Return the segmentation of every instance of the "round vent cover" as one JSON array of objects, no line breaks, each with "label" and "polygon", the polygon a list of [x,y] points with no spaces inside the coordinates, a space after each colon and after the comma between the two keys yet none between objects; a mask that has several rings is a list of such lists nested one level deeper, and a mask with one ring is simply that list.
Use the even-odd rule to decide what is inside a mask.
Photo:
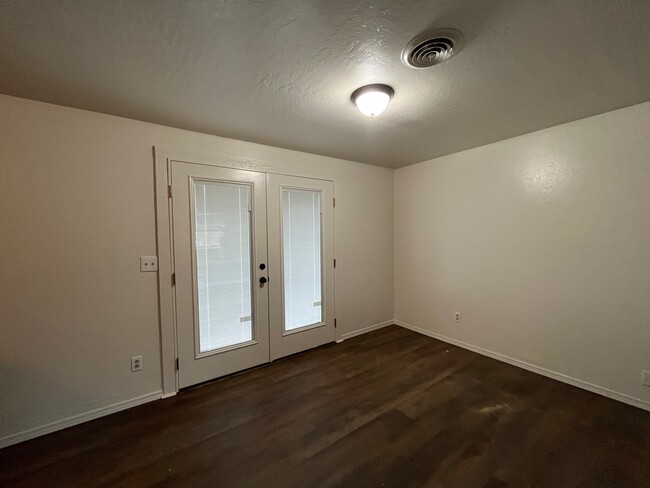
[{"label": "round vent cover", "polygon": [[440,64],[458,52],[461,42],[461,36],[458,31],[450,29],[443,29],[423,34],[418,36],[411,41],[402,52],[402,60],[407,66],[420,69],[427,68]]}]

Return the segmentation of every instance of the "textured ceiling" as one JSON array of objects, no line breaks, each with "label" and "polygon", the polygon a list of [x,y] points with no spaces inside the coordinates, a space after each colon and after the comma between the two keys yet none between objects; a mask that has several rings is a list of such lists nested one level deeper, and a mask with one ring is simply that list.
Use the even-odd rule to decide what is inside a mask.
[{"label": "textured ceiling", "polygon": [[[214,0],[104,1],[4,0],[0,4],[0,92],[7,94],[102,112],[208,133],[392,167],[397,167],[649,100],[650,96],[650,0],[432,0],[354,1],[346,0],[220,1]],[[445,64],[426,70],[414,70],[401,65],[400,52],[412,37],[430,27],[452,27],[464,32],[465,47]],[[361,114],[348,98],[355,88],[368,83],[387,83],[395,88],[395,95],[385,113],[373,120]]]}]

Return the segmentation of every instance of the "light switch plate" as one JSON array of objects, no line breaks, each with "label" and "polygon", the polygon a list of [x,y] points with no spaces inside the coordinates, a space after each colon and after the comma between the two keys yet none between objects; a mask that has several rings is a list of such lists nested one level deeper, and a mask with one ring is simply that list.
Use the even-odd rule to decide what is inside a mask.
[{"label": "light switch plate", "polygon": [[154,272],[158,271],[158,261],[157,256],[140,256],[140,272]]}]

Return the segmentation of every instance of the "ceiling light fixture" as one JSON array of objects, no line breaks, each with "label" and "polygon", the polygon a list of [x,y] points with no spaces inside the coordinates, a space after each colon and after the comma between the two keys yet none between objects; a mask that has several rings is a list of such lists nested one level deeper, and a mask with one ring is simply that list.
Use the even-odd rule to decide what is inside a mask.
[{"label": "ceiling light fixture", "polygon": [[383,84],[372,84],[358,88],[352,93],[351,98],[361,112],[366,115],[373,117],[382,113],[386,108],[395,91],[390,86]]}]

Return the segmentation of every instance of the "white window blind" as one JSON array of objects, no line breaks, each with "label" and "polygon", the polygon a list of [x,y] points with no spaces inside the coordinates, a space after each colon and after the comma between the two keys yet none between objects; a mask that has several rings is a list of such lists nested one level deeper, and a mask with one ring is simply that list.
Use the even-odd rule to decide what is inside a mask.
[{"label": "white window blind", "polygon": [[199,350],[202,353],[252,340],[251,295],[251,247],[249,203],[250,199],[250,187],[245,185],[217,182],[195,181],[193,186],[194,200],[194,230],[198,318]]},{"label": "white window blind", "polygon": [[321,193],[317,191],[283,188],[282,193],[283,276],[284,292],[284,329],[288,331],[321,322],[322,318],[321,271]]}]

